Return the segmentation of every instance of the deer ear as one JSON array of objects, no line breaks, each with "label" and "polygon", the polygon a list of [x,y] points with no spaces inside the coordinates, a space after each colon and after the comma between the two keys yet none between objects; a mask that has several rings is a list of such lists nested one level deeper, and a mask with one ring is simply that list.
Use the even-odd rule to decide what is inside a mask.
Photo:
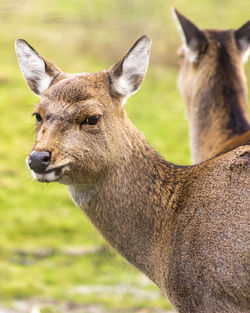
[{"label": "deer ear", "polygon": [[47,90],[52,82],[53,78],[61,72],[58,68],[48,61],[46,60],[37,53],[26,41],[22,39],[18,39],[15,44],[15,47],[20,67],[23,74],[28,84],[31,89],[36,95],[41,96],[43,92]]},{"label": "deer ear", "polygon": [[142,82],[147,70],[149,64],[151,43],[151,39],[147,36],[143,36],[138,39],[122,60],[121,60],[116,64],[109,70],[109,74],[111,87],[111,94],[115,96],[119,96],[123,98],[122,104],[124,105],[127,98],[136,92],[139,88]]},{"label": "deer ear", "polygon": [[195,61],[200,53],[206,49],[208,42],[207,38],[204,32],[202,31],[188,19],[180,13],[175,9],[173,9],[173,15],[176,22],[177,23],[177,27],[180,32],[182,39],[188,53],[191,62]]},{"label": "deer ear", "polygon": [[248,21],[241,27],[237,30],[236,30],[234,34],[237,45],[242,55],[243,62],[246,62],[248,59],[250,52],[250,21]]}]

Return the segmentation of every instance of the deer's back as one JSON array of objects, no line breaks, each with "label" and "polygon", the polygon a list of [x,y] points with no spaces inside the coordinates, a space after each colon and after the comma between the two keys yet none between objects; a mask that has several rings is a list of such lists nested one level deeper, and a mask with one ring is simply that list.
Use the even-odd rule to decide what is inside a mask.
[{"label": "deer's back", "polygon": [[175,222],[171,225],[173,234],[169,247],[170,253],[168,270],[164,275],[165,288],[176,307],[180,306],[183,310],[183,302],[185,308],[183,312],[247,312],[250,308],[250,300],[249,296],[250,284],[249,277],[250,271],[249,252],[250,234],[249,229],[250,223],[249,219],[250,197],[250,146],[245,146],[219,157],[198,166],[192,167],[184,185],[183,195],[179,201],[175,214]]}]

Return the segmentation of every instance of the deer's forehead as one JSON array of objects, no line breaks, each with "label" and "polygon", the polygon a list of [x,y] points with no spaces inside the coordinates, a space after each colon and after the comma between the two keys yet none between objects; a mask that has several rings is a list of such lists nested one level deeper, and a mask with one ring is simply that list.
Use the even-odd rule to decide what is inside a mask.
[{"label": "deer's forehead", "polygon": [[44,95],[48,101],[58,102],[62,102],[74,105],[80,102],[91,99],[101,99],[104,97],[109,95],[109,82],[107,74],[104,71],[103,73],[89,74],[85,73],[83,74],[71,75],[56,82],[50,87]]},{"label": "deer's forehead", "polygon": [[47,114],[59,113],[60,112],[63,114],[75,114],[73,115],[80,113],[93,113],[93,112],[102,114],[105,109],[105,107],[102,103],[95,100],[96,99],[89,98],[82,101],[74,102],[69,103],[64,101],[53,101],[45,98],[44,96],[38,104],[36,108],[38,110],[43,112]]},{"label": "deer's forehead", "polygon": [[84,111],[89,112],[97,112],[101,113],[108,106],[105,104],[110,103],[110,98],[108,82],[108,77],[106,80],[105,73],[103,75],[89,74],[68,75],[70,76],[54,83],[43,95],[37,107],[37,109],[51,113],[57,113],[61,112],[69,114],[73,114]]}]

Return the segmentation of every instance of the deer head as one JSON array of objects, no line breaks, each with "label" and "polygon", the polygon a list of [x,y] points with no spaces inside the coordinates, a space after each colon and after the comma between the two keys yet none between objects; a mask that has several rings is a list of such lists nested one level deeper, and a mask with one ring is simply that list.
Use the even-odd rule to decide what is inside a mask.
[{"label": "deer head", "polygon": [[151,40],[146,36],[142,36],[121,60],[109,69],[98,73],[67,74],[63,72],[36,52],[27,42],[21,39],[16,41],[16,51],[22,72],[31,90],[41,98],[33,114],[36,119],[36,138],[35,143],[27,159],[27,163],[30,168],[35,179],[42,182],[48,182],[57,181],[68,185],[76,183],[89,184],[101,177],[103,172],[110,169],[128,154],[129,140],[129,134],[131,126],[125,114],[124,106],[127,98],[133,94],[139,89],[148,67],[150,52]]},{"label": "deer head", "polygon": [[[243,69],[242,64],[247,61],[250,51],[250,20],[237,30],[220,31],[214,30],[201,30],[193,23],[189,19],[185,17],[174,8],[174,17],[177,23],[177,26],[181,34],[182,42],[183,43],[178,52],[179,57],[182,59],[182,63],[178,80],[178,85],[181,93],[185,101],[189,103],[198,88],[212,77],[217,70],[218,64],[225,67],[227,71],[227,75],[229,75],[233,72],[235,77],[240,77],[240,81],[245,83],[246,79]],[[205,82],[202,78],[206,78]]]}]

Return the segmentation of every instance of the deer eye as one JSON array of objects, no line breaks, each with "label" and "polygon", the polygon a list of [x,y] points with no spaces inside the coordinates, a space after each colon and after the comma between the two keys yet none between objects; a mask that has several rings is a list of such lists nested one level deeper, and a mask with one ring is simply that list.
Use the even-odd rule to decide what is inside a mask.
[{"label": "deer eye", "polygon": [[95,125],[99,122],[100,118],[100,115],[93,115],[95,116],[91,116],[86,119],[80,123],[82,124],[80,125],[86,125],[84,124],[91,125]]},{"label": "deer eye", "polygon": [[42,118],[40,114],[38,113],[34,113],[31,115],[36,117],[36,121],[38,122],[42,122]]}]

